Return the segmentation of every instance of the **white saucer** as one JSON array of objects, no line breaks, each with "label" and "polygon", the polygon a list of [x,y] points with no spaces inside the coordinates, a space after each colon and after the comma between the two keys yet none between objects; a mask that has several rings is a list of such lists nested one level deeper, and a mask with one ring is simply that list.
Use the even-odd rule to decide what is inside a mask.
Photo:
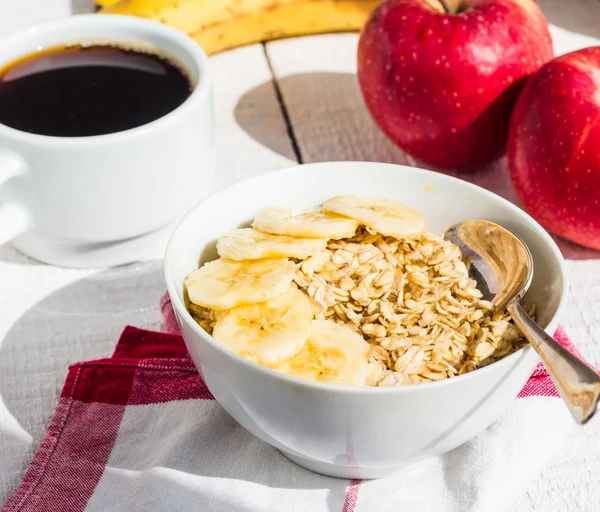
[{"label": "white saucer", "polygon": [[94,268],[115,266],[143,260],[163,259],[168,240],[176,224],[171,224],[156,231],[136,237],[114,242],[108,242],[84,244],[58,241],[38,236],[33,233],[27,233],[12,241],[13,245],[24,254],[41,262],[57,266],[77,268]]}]

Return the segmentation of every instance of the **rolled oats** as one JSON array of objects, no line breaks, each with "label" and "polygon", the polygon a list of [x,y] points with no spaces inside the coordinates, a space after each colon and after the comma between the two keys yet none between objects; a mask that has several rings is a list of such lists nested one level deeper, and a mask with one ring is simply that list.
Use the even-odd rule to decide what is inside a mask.
[{"label": "rolled oats", "polygon": [[[370,344],[367,386],[395,386],[428,381],[435,381],[466,373],[487,365],[521,348],[526,343],[507,312],[495,310],[493,304],[482,299],[482,294],[476,287],[476,282],[469,277],[460,249],[440,236],[424,233],[413,239],[401,240],[383,236],[366,228],[359,228],[355,236],[348,239],[330,241],[326,249],[298,263],[294,283],[317,304],[315,311],[317,318],[327,318],[361,333]],[[199,322],[211,328],[214,323],[214,313],[201,309],[194,313]],[[528,312],[533,315],[534,307]]]}]

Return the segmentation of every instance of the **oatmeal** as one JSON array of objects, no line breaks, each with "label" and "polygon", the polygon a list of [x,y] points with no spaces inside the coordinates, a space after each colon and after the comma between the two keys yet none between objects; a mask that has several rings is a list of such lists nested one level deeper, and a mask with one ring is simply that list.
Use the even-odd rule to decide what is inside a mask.
[{"label": "oatmeal", "polygon": [[[258,362],[279,371],[314,380],[375,386],[396,386],[445,379],[486,366],[520,349],[526,343],[506,311],[497,311],[491,303],[483,299],[463,260],[460,249],[439,235],[428,233],[421,218],[416,212],[396,203],[344,196],[325,202],[325,211],[298,213],[297,209],[264,209],[257,217],[259,225],[249,230],[236,230],[223,237],[227,244],[220,243],[228,255],[242,255],[256,259],[234,264],[246,268],[242,281],[249,284],[244,291],[247,296],[261,279],[267,281],[258,269],[272,253],[278,256],[267,265],[276,269],[277,280],[260,284],[283,289],[297,288],[310,303],[310,309],[291,300],[301,300],[300,295],[288,297],[284,308],[265,302],[248,309],[246,299],[233,300],[231,307],[237,308],[226,324],[221,300],[211,301],[211,282],[204,280],[197,281],[207,301],[198,304],[190,303],[189,311],[203,329],[211,335],[218,324],[228,326],[217,330],[225,343],[238,353],[254,361],[268,348],[269,363]],[[348,238],[348,219],[352,219],[359,227]],[[191,275],[186,284],[191,299],[196,283]],[[344,328],[336,331],[316,322],[330,322]],[[286,216],[295,218],[292,237]],[[286,271],[293,262],[296,272],[290,277]],[[307,328],[307,315],[311,316],[313,325]],[[259,230],[268,225],[268,237]],[[244,246],[235,247],[237,239],[244,241]],[[233,264],[221,254],[224,263]],[[329,202],[333,211],[326,210]],[[247,245],[249,240],[258,245]],[[317,347],[312,352],[306,347]]]},{"label": "oatmeal", "polygon": [[402,241],[360,228],[353,238],[329,242],[327,249],[298,263],[294,281],[315,303],[316,317],[330,319],[361,334],[370,343],[368,385],[390,386],[437,380],[468,372],[491,363],[519,349],[526,342],[505,311],[496,311],[490,302],[483,300],[474,280],[470,279],[459,248],[442,237],[424,232],[417,237]]}]

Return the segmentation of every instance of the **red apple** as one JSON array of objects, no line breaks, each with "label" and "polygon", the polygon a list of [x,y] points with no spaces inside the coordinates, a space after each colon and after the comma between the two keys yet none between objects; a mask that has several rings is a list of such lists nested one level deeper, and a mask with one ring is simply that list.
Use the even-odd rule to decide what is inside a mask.
[{"label": "red apple", "polygon": [[468,170],[486,164],[501,154],[505,147],[511,112],[525,78],[552,58],[552,44],[545,19],[533,0],[463,0],[457,12],[447,12],[441,0],[388,0],[375,9],[362,31],[358,48],[358,78],[366,104],[375,120],[392,141],[408,153],[427,163],[440,168]]},{"label": "red apple", "polygon": [[508,153],[511,176],[516,192],[527,211],[547,229],[562,237],[585,246],[600,250],[600,47],[593,47],[566,54],[548,63],[530,78],[514,109],[509,132]]}]

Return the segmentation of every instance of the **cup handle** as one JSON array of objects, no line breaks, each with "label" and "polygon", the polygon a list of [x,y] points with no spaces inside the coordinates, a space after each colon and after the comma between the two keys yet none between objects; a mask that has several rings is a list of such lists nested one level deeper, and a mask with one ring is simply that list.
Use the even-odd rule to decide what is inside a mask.
[{"label": "cup handle", "polygon": [[25,180],[27,173],[27,167],[25,161],[16,153],[5,148],[0,147],[0,245],[4,244],[10,241],[14,238],[27,231],[32,227],[32,217],[29,209],[20,197],[23,194],[21,189]]}]

